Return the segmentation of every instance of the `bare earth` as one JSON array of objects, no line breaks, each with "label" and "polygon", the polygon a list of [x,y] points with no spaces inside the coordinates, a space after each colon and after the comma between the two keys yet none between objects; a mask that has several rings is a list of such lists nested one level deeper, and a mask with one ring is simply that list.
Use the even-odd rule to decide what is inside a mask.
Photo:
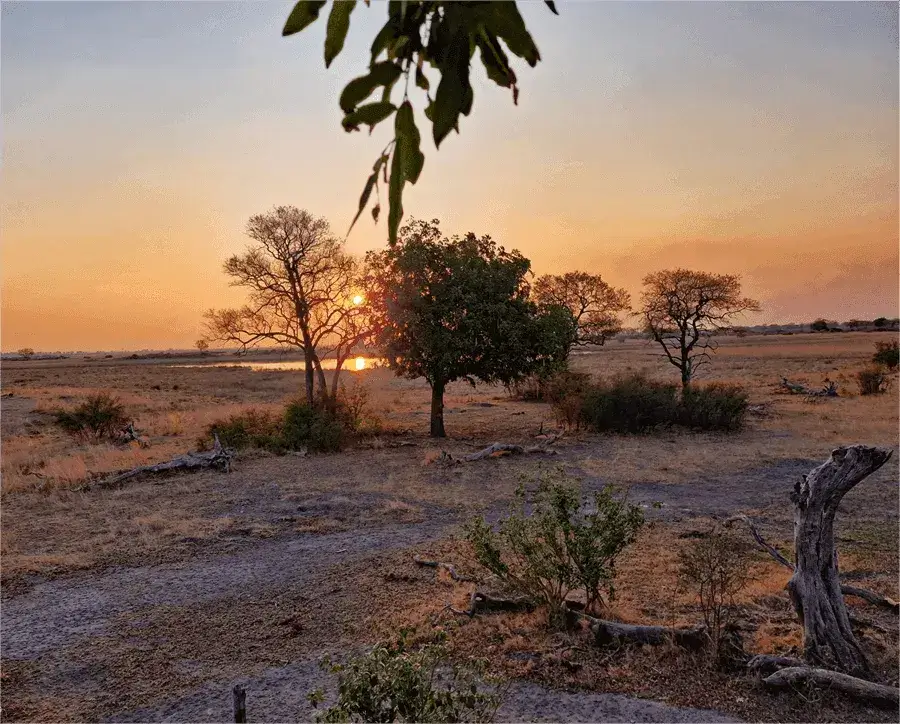
[{"label": "bare earth", "polygon": [[[7,720],[220,721],[228,719],[232,684],[246,684],[250,720],[310,720],[307,691],[333,684],[315,663],[324,652],[340,658],[412,624],[423,637],[437,625],[450,632],[454,654],[488,656],[495,671],[514,680],[499,717],[508,721],[895,721],[897,714],[851,705],[828,694],[769,694],[749,677],[722,674],[676,650],[628,649],[610,654],[593,650],[578,635],[548,632],[535,614],[504,614],[461,621],[439,611],[449,602],[462,606],[472,588],[414,565],[414,554],[446,560],[475,573],[458,526],[476,513],[495,518],[505,511],[521,475],[545,465],[563,465],[590,490],[614,482],[645,506],[649,523],[619,569],[618,596],[609,616],[631,622],[692,623],[698,615],[688,595],[675,589],[675,563],[680,542],[716,518],[740,512],[752,515],[770,541],[789,551],[791,531],[790,491],[797,477],[822,462],[838,444],[878,444],[897,450],[897,387],[878,397],[857,397],[852,377],[884,335],[842,334],[725,339],[708,378],[744,383],[759,409],[744,432],[730,436],[670,432],[638,437],[601,436],[571,431],[559,443],[556,457],[499,458],[448,467],[435,460],[438,450],[464,454],[495,441],[531,443],[538,431],[556,428],[549,406],[513,401],[500,388],[452,386],[446,404],[449,439],[436,444],[427,438],[427,390],[421,382],[395,379],[385,370],[369,370],[353,376],[370,391],[369,407],[385,424],[386,434],[340,454],[303,457],[247,454],[230,474],[208,472],[129,482],[120,490],[78,489],[92,476],[192,450],[208,421],[247,407],[278,408],[299,386],[299,373],[219,368],[173,368],[167,360],[84,359],[3,364],[2,631],[3,718]],[[837,524],[843,577],[897,598],[898,455],[891,462],[847,496]],[[104,388],[119,393],[150,443],[148,448],[83,445],[53,428],[47,411]],[[761,554],[756,578],[741,601],[745,646],[753,652],[784,653],[801,641],[783,588],[789,573]],[[850,599],[854,614],[872,623],[858,632],[884,683],[897,684],[897,617]],[[576,356],[575,366],[601,374],[632,368],[670,376],[643,342],[615,343],[594,353]],[[781,376],[819,387],[827,376],[839,383],[841,398],[812,403],[773,391]]]}]

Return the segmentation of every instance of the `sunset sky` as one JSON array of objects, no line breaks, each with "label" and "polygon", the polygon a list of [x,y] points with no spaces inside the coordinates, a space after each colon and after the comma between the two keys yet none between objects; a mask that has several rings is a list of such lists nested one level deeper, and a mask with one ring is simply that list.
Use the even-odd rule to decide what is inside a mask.
[{"label": "sunset sky", "polygon": [[[584,269],[638,294],[644,274],[674,265],[743,275],[746,292],[760,299],[765,312],[747,321],[782,322],[898,315],[898,20],[896,3],[797,3],[559,2],[559,18],[540,3],[519,3],[544,59],[534,70],[519,62],[520,105],[474,66],[475,100],[472,113],[436,152],[420,112],[426,163],[420,182],[405,193],[407,215],[440,219],[447,233],[485,233],[531,258],[536,273]],[[364,72],[371,40],[387,16],[380,2],[355,10],[346,49],[327,71],[322,60],[325,20],[289,39],[279,35],[292,3],[146,2],[2,2],[2,322],[0,342],[4,351],[26,346],[45,351],[190,347],[200,335],[203,310],[240,303],[243,294],[228,286],[220,264],[247,243],[242,231],[249,216],[278,204],[293,204],[330,220],[336,233],[345,233],[369,170],[389,132],[344,134],[336,98],[347,81]],[[350,249],[359,253],[385,244],[386,226],[363,217],[348,239]]]}]

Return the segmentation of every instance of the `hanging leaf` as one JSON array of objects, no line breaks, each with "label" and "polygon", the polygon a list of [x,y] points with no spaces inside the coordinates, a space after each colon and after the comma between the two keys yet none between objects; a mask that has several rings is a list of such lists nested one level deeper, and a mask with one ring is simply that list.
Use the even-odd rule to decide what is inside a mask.
[{"label": "hanging leaf", "polygon": [[294,7],[289,16],[282,31],[282,36],[288,36],[301,31],[318,19],[319,13],[322,7],[326,6],[326,0],[300,0]]},{"label": "hanging leaf", "polygon": [[460,114],[467,115],[471,109],[473,94],[469,78],[470,41],[466,29],[460,24],[456,28],[447,48],[441,68],[442,76],[435,95],[433,114],[433,136],[437,148],[452,129],[457,127]]},{"label": "hanging leaf", "polygon": [[383,26],[376,36],[371,47],[371,64],[374,64],[379,56],[386,50],[391,39],[396,36],[398,29],[390,18],[387,23]]},{"label": "hanging leaf", "polygon": [[358,210],[348,230],[347,235],[349,234],[365,208],[371,195],[372,190],[377,184],[378,174],[381,168],[386,162],[388,157],[382,154],[373,166],[373,171],[367,180],[360,198]]},{"label": "hanging leaf", "polygon": [[388,194],[389,198],[388,228],[390,244],[395,243],[400,222],[403,216],[402,199],[403,188],[406,182],[416,184],[424,164],[424,155],[420,149],[421,137],[415,123],[412,107],[409,101],[405,101],[397,111],[395,122],[395,145],[391,165]]},{"label": "hanging leaf", "polygon": [[479,7],[478,14],[486,29],[490,31],[505,42],[510,52],[526,60],[531,67],[535,66],[540,59],[540,55],[532,37],[527,29],[516,4],[512,2],[491,2]]},{"label": "hanging leaf", "polygon": [[368,74],[351,80],[344,89],[340,97],[339,104],[344,113],[350,113],[363,101],[370,96],[376,87],[389,85],[396,81],[402,72],[400,66],[390,62],[386,61],[374,64]]},{"label": "hanging leaf", "polygon": [[356,5],[356,0],[335,0],[328,19],[324,50],[325,64],[327,69],[343,48],[350,24],[350,16]]},{"label": "hanging leaf", "polygon": [[423,58],[420,53],[415,72],[415,80],[416,86],[426,91],[427,92],[430,88],[430,84],[422,69],[423,65]]},{"label": "hanging leaf", "polygon": [[380,212],[380,204],[376,204],[372,209],[371,213],[374,221],[377,224]]},{"label": "hanging leaf", "polygon": [[342,122],[344,130],[348,132],[358,130],[360,125],[366,125],[373,127],[388,117],[398,109],[390,102],[374,102],[359,106],[356,110],[346,115]]},{"label": "hanging leaf", "polygon": [[412,106],[408,100],[401,105],[398,111],[395,125],[397,141],[397,147],[400,153],[403,170],[404,178],[412,184],[416,184],[424,164],[424,154],[420,151],[421,137],[415,122]]},{"label": "hanging leaf", "polygon": [[544,1],[547,6],[554,14],[558,16],[559,14],[556,8],[554,0],[544,0]]},{"label": "hanging leaf", "polygon": [[349,235],[366,206],[371,195],[371,193],[377,181],[377,172],[370,175],[367,180],[360,198],[358,210],[348,230],[347,235]]},{"label": "hanging leaf", "polygon": [[476,44],[480,51],[481,60],[490,80],[503,87],[512,87],[516,82],[516,76],[509,64],[509,60],[498,39],[494,34],[482,27],[475,39]]}]

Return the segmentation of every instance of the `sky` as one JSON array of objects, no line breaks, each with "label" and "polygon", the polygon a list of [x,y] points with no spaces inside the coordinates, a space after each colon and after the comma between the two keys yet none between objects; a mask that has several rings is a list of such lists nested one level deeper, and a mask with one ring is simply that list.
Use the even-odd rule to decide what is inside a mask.
[{"label": "sky", "polygon": [[[536,68],[516,64],[521,94],[515,107],[510,92],[488,82],[479,63],[473,67],[475,99],[471,114],[436,151],[417,99],[426,161],[420,180],[403,195],[407,216],[439,220],[446,233],[483,233],[531,258],[535,274],[585,270],[638,296],[644,275],[675,266],[742,275],[745,292],[759,299],[764,311],[744,321],[762,323],[898,316],[898,12],[896,3],[558,2],[559,17],[539,2],[519,3],[543,58]],[[3,350],[103,350],[189,348],[201,334],[205,309],[239,305],[245,296],[221,273],[223,260],[246,247],[246,219],[279,204],[292,204],[326,218],[344,235],[370,168],[390,132],[346,134],[341,128],[337,97],[348,80],[365,72],[370,42],[386,18],[386,6],[376,1],[355,11],[345,49],[327,71],[323,59],[325,17],[298,36],[280,37],[291,2],[3,2],[0,14],[0,107],[2,111],[2,301],[0,341]],[[385,245],[387,228],[364,215],[346,241],[358,253]]]}]

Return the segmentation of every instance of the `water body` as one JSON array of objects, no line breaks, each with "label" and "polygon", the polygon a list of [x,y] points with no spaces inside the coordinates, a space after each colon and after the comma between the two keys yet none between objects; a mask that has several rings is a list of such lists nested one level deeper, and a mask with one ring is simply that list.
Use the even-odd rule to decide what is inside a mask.
[{"label": "water body", "polygon": [[[202,364],[174,364],[170,367],[187,368],[222,367],[248,368],[254,371],[285,371],[306,370],[305,361],[256,362],[217,362]],[[383,358],[356,357],[346,361],[342,369],[349,371],[362,371],[387,365]],[[323,370],[333,370],[336,366],[336,359],[325,359],[321,361]]]}]

